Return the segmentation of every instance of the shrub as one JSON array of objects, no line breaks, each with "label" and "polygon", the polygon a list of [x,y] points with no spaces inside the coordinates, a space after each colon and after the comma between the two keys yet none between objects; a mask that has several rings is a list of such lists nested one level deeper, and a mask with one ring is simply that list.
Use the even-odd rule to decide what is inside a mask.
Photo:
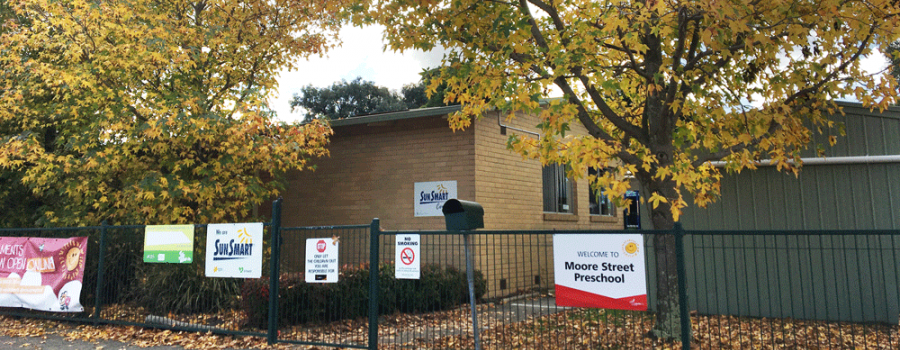
[{"label": "shrub", "polygon": [[[313,322],[327,322],[368,316],[369,270],[367,264],[341,267],[339,283],[306,283],[302,273],[283,274],[279,281],[279,324],[283,325]],[[468,302],[468,289],[465,272],[451,266],[442,266],[431,264],[423,266],[420,280],[399,280],[394,278],[394,265],[387,263],[379,265],[379,313],[386,314],[397,312],[424,312],[450,309]],[[241,288],[241,305],[248,326],[263,328],[267,326],[268,316],[269,278],[245,280]],[[476,299],[480,299],[486,292],[486,282],[480,270],[475,272]]]},{"label": "shrub", "polygon": [[[136,265],[136,273],[139,277],[131,293],[131,299],[152,313],[166,314],[170,313],[209,313],[237,307],[237,297],[241,291],[240,279],[232,278],[211,278],[205,276],[205,254],[198,254],[193,254],[194,262],[190,264],[155,264],[141,263]],[[205,235],[194,234],[194,241],[195,251],[204,252],[206,243]]]}]

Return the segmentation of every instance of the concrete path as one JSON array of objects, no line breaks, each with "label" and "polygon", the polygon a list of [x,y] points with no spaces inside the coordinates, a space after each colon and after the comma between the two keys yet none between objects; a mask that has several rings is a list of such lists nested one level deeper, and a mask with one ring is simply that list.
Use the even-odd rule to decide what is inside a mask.
[{"label": "concrete path", "polygon": [[61,336],[56,334],[48,334],[38,337],[12,337],[0,335],[0,349],[19,349],[42,350],[68,349],[75,350],[116,350],[120,349],[129,350],[145,349],[156,350],[179,350],[183,349],[182,347],[166,346],[161,346],[147,347],[143,348],[116,341],[103,341],[95,343],[77,340],[73,341],[67,340]]}]

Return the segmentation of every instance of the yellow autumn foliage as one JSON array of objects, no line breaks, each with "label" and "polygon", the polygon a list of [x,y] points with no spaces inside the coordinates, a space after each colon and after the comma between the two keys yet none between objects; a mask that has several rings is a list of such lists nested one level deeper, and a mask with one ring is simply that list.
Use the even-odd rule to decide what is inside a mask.
[{"label": "yellow autumn foliage", "polygon": [[[861,60],[900,38],[900,2],[889,0],[775,0],[769,1],[589,0],[451,1],[377,0],[357,2],[358,23],[376,22],[385,26],[389,48],[397,50],[441,46],[449,50],[440,75],[432,84],[446,84],[445,101],[462,103],[462,110],[449,118],[453,129],[466,128],[480,112],[494,107],[512,116],[517,110],[541,115],[541,138],[513,136],[508,145],[523,156],[571,166],[572,176],[584,177],[588,167],[620,169],[591,179],[592,185],[618,197],[631,185],[625,174],[634,174],[653,203],[652,218],[657,229],[669,229],[687,204],[681,192],[688,191],[700,207],[718,198],[721,172],[753,168],[760,159],[772,159],[781,170],[795,173],[813,132],[841,133],[826,116],[840,111],[834,100],[848,95],[875,109],[897,102],[898,82],[890,76],[863,71]],[[580,123],[590,134],[572,137],[569,129]],[[564,98],[539,104],[551,91],[563,92]],[[711,161],[725,161],[725,168],[711,166]]]},{"label": "yellow autumn foliage", "polygon": [[309,168],[309,159],[327,154],[324,147],[331,130],[324,124],[288,125],[277,122],[265,103],[277,86],[277,72],[293,66],[293,60],[325,52],[333,42],[341,9],[339,2],[280,0],[209,0],[203,1],[9,0],[6,5],[15,14],[1,17],[4,21],[0,41],[0,172],[13,173],[41,201],[39,225],[93,225],[107,219],[109,223],[173,223],[220,222],[250,218],[252,206],[277,196],[285,172]]}]

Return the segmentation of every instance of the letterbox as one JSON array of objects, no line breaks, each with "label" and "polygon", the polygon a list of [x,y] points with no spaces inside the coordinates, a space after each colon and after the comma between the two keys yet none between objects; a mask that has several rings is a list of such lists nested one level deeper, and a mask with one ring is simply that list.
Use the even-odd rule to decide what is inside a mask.
[{"label": "letterbox", "polygon": [[448,231],[466,231],[484,227],[483,219],[484,211],[482,206],[476,202],[454,199],[450,199],[444,203],[442,210],[445,217],[446,227]]}]

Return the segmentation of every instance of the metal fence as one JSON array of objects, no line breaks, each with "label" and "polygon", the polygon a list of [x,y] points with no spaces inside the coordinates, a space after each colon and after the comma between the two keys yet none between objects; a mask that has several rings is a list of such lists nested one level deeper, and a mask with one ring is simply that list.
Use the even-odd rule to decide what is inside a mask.
[{"label": "metal fence", "polygon": [[[900,349],[900,231],[778,231],[756,232],[722,231],[628,231],[644,235],[650,309],[646,312],[558,307],[554,299],[553,234],[608,234],[622,231],[470,231],[382,231],[377,220],[370,225],[281,228],[280,201],[273,205],[273,221],[266,224],[263,279],[205,278],[204,273],[205,225],[196,225],[194,264],[144,264],[142,258],[144,226],[106,226],[52,229],[0,229],[2,236],[63,237],[88,236],[89,242],[81,301],[86,312],[61,314],[10,308],[0,310],[2,314],[90,323],[100,323],[267,337],[268,341],[343,348],[630,349],[689,347],[699,349],[817,348],[822,349]],[[691,329],[682,338],[666,341],[645,336],[655,323],[656,261],[651,237],[662,234],[675,236],[681,274],[682,320]],[[306,240],[312,238],[332,238],[340,241],[340,281],[336,283],[305,283],[304,273]],[[405,234],[420,234],[421,277],[416,280],[394,278],[395,240]],[[471,263],[476,313],[472,315],[467,279],[467,262]]]}]

